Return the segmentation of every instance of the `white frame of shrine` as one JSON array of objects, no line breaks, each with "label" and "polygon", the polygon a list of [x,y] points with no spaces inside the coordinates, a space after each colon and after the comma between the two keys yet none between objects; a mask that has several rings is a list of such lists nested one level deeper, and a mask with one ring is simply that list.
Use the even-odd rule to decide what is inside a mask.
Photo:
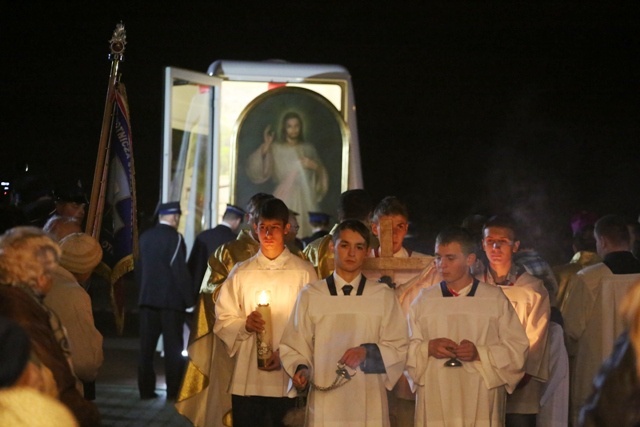
[{"label": "white frame of shrine", "polygon": [[[340,168],[340,191],[363,187],[354,96],[350,75],[344,67],[337,65],[315,64],[297,64],[278,61],[261,62],[217,60],[211,64],[207,74],[171,67],[165,69],[165,101],[164,110],[161,201],[179,200],[183,211],[179,231],[184,235],[186,246],[190,249],[198,233],[212,227],[220,221],[227,203],[247,203],[235,200],[233,190],[237,148],[233,139],[242,114],[254,99],[274,88],[285,86],[308,89],[323,97],[335,108],[344,124],[342,164]],[[199,114],[194,113],[194,99],[199,98]]]}]

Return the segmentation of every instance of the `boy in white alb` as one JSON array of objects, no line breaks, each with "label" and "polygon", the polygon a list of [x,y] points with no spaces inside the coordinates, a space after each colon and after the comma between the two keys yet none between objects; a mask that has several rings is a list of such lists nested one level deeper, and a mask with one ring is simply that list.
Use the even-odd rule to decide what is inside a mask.
[{"label": "boy in white alb", "polygon": [[[236,265],[223,285],[215,305],[216,317],[214,332],[224,343],[230,356],[235,357],[235,364],[230,386],[232,401],[233,422],[235,427],[249,427],[260,425],[282,426],[285,413],[295,405],[295,391],[290,388],[290,378],[282,368],[278,348],[281,336],[300,289],[306,284],[318,280],[315,271],[311,264],[291,254],[285,246],[284,237],[289,231],[289,210],[280,199],[269,199],[259,207],[259,220],[254,224],[260,241],[260,251],[248,260]],[[265,329],[265,321],[257,310],[257,294],[263,291],[270,291],[271,324],[273,335],[273,354],[264,367],[258,367],[256,334]]]},{"label": "boy in white alb", "polygon": [[487,256],[488,264],[485,272],[475,276],[480,280],[500,287],[512,304],[524,328],[529,340],[529,352],[525,366],[525,375],[514,393],[507,399],[506,427],[535,427],[544,384],[548,380],[549,368],[548,328],[550,316],[550,297],[541,280],[531,275],[513,262],[513,256],[519,249],[519,242],[514,221],[505,216],[494,216],[487,221],[483,228],[483,248]]},{"label": "boy in white alb", "polygon": [[[410,345],[407,363],[407,373],[413,386],[417,390],[415,426],[498,426],[504,424],[506,394],[512,392],[524,374],[523,368],[527,354],[528,340],[517,316],[509,301],[500,289],[473,278],[469,271],[475,260],[473,239],[466,230],[457,227],[442,231],[437,237],[435,249],[436,265],[444,280],[438,285],[423,289],[411,307],[409,317]],[[449,358],[457,358],[461,366],[450,366]]]},{"label": "boy in white alb", "polygon": [[[339,224],[333,236],[334,246],[335,272],[326,278],[307,286],[301,291],[280,343],[280,351],[284,368],[292,376],[295,387],[302,390],[311,383],[308,399],[307,425],[316,426],[389,426],[386,390],[390,390],[403,372],[408,344],[408,335],[406,321],[392,289],[385,284],[366,279],[361,270],[368,251],[369,231],[359,220],[346,220]],[[348,372],[349,380],[337,376],[336,370],[338,363]],[[330,389],[336,380],[344,385]]]}]

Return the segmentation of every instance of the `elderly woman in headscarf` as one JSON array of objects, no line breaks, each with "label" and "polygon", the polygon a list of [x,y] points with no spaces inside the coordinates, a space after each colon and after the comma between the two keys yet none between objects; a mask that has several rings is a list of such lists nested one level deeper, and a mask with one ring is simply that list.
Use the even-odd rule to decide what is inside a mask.
[{"label": "elderly woman in headscarf", "polygon": [[58,399],[71,410],[81,426],[95,426],[100,424],[97,407],[84,399],[75,387],[75,379],[69,361],[68,346],[63,328],[56,314],[45,306],[42,301],[44,297],[51,288],[53,271],[59,262],[61,251],[58,245],[40,229],[33,227],[16,227],[8,231],[0,237],[0,314],[18,323],[29,335],[33,351],[37,357],[53,374],[57,387]]}]

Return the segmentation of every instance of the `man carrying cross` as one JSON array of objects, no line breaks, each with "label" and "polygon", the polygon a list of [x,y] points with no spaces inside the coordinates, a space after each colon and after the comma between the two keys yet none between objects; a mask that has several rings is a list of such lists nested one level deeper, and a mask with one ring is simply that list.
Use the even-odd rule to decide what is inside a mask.
[{"label": "man carrying cross", "polygon": [[[410,305],[424,287],[428,287],[438,283],[442,280],[435,267],[434,257],[411,250],[404,246],[404,240],[409,230],[409,214],[406,205],[398,198],[394,196],[387,196],[380,201],[374,210],[372,222],[372,232],[381,240],[381,246],[370,251],[370,257],[367,261],[366,265],[374,265],[373,269],[365,269],[365,275],[370,279],[378,280],[382,276],[386,276],[394,285],[395,292],[403,310],[404,316],[408,315]],[[415,409],[415,395],[411,390],[405,377],[401,376],[398,382],[388,396],[389,400],[389,412],[392,426],[408,426],[413,425]],[[383,270],[376,266],[376,262],[381,261],[383,257],[388,261],[394,262],[389,269]]]},{"label": "man carrying cross", "polygon": [[389,426],[386,390],[391,390],[403,371],[408,343],[408,335],[405,317],[392,289],[384,284],[369,280],[361,273],[368,250],[369,230],[358,220],[346,220],[339,224],[333,235],[335,272],[325,279],[306,286],[300,293],[280,342],[280,355],[283,366],[300,391],[311,385],[308,400],[308,423],[318,426],[336,424]]},{"label": "man carrying cross", "polygon": [[[383,222],[388,221],[392,224],[389,232],[392,245],[392,253],[385,253],[385,248],[381,246],[370,251],[370,257],[377,258],[386,256],[398,259],[397,265],[392,267],[393,273],[386,271],[385,275],[393,276],[397,296],[405,313],[408,313],[410,305],[422,288],[440,282],[441,278],[437,274],[433,261],[435,257],[410,250],[404,246],[404,240],[409,230],[409,216],[407,207],[401,200],[394,196],[387,196],[375,207],[371,226],[373,234],[379,238],[382,244]],[[379,279],[381,275],[381,270],[364,270],[369,279]],[[417,268],[413,268],[407,263],[400,260],[416,261],[415,258],[422,258]],[[422,281],[411,280],[421,275]]]}]

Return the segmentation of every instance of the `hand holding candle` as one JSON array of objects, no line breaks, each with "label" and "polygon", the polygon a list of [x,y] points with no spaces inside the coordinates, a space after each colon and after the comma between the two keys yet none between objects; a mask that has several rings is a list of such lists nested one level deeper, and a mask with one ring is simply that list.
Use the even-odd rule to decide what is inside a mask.
[{"label": "hand holding candle", "polygon": [[256,310],[249,314],[246,320],[245,325],[246,330],[249,332],[261,333],[264,328],[264,321],[261,314]]},{"label": "hand holding candle", "polygon": [[257,352],[258,362],[258,367],[263,368],[267,366],[269,359],[271,359],[273,351],[272,347],[273,343],[270,301],[270,292],[266,290],[256,292],[257,307],[256,311],[260,314],[264,325],[261,331],[256,333]]}]

